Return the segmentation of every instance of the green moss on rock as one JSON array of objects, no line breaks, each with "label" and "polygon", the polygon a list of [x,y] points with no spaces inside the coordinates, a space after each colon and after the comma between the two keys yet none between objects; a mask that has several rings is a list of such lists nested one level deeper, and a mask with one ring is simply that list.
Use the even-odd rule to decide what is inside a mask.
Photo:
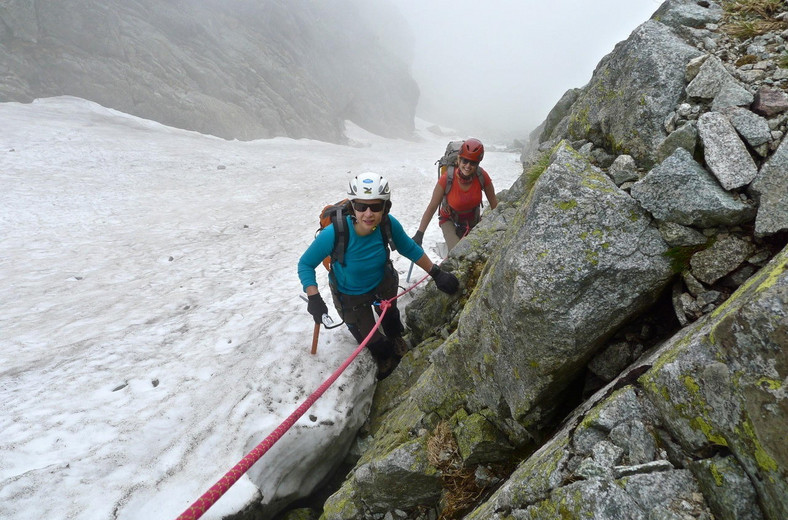
[{"label": "green moss on rock", "polygon": [[576,200],[569,200],[571,201],[567,201],[555,203],[555,206],[560,209],[565,211],[570,210],[575,207],[576,207],[578,203],[577,202]]}]

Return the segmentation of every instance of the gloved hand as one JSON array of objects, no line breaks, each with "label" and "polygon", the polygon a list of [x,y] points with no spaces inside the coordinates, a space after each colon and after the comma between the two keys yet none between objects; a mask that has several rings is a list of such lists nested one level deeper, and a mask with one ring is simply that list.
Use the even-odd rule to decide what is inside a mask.
[{"label": "gloved hand", "polygon": [[442,270],[437,264],[433,264],[433,267],[430,269],[429,274],[434,280],[438,289],[448,294],[453,294],[458,290],[459,282],[457,278],[451,273]]},{"label": "gloved hand", "polygon": [[417,231],[412,238],[412,240],[418,244],[420,247],[422,244],[422,242],[424,234],[422,231]]},{"label": "gloved hand", "polygon": [[314,320],[316,324],[322,323],[322,315],[329,313],[326,305],[320,294],[320,293],[308,296],[308,304],[307,308],[308,312],[312,315]]}]

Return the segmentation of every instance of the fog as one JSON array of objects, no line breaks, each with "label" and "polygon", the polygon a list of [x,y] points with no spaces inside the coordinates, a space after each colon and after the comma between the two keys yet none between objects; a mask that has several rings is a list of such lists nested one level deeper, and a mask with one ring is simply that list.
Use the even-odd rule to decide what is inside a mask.
[{"label": "fog", "polygon": [[568,89],[585,86],[598,62],[639,25],[647,20],[661,4],[661,0],[553,0],[489,0],[484,2],[465,0],[392,0],[410,25],[414,41],[412,73],[422,92],[416,115],[422,118],[451,126],[469,135],[503,138],[523,138],[544,120],[549,111]]}]

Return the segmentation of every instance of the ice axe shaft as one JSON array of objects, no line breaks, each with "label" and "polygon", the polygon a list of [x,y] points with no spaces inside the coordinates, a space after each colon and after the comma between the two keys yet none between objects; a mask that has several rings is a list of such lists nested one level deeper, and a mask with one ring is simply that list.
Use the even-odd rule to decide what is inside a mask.
[{"label": "ice axe shaft", "polygon": [[316,354],[320,329],[320,323],[315,323],[314,327],[313,334],[311,349],[311,354],[314,355]]},{"label": "ice axe shaft", "polygon": [[[320,325],[322,324],[326,329],[330,329],[338,327],[344,324],[344,320],[340,321],[341,322],[335,324],[333,320],[328,313],[322,315],[321,322],[315,323],[313,333],[312,343],[311,350],[311,354],[316,354],[319,335]],[[300,294],[300,298],[306,302],[310,301],[304,296]]]},{"label": "ice axe shaft", "polygon": [[410,283],[410,280],[414,264],[413,260],[410,265],[410,266],[406,280],[406,282]]}]

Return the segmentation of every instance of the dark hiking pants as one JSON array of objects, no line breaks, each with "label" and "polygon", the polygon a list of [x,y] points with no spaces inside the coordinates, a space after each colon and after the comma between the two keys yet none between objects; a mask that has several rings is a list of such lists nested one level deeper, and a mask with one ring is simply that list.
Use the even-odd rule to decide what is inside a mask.
[{"label": "dark hiking pants", "polygon": [[[381,312],[380,307],[372,303],[392,298],[397,295],[399,275],[390,261],[386,264],[384,277],[380,284],[371,292],[360,295],[347,295],[339,292],[331,282],[330,286],[334,305],[341,317],[356,340],[361,343],[375,326],[377,317]],[[384,316],[381,326],[382,330],[376,329],[367,346],[376,359],[390,357],[393,353],[393,340],[401,336],[404,328],[401,322],[400,313],[394,300]]]}]

